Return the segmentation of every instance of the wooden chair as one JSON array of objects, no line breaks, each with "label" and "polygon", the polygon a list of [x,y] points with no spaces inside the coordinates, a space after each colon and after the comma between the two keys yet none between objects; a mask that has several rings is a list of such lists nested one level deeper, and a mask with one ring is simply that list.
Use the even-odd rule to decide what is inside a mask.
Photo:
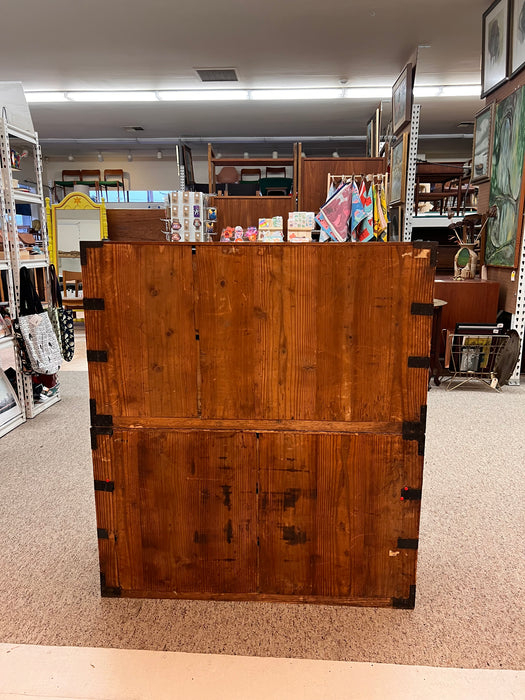
[{"label": "wooden chair", "polygon": [[117,188],[118,201],[120,201],[120,190],[122,189],[124,201],[126,201],[126,193],[124,179],[124,173],[122,169],[104,169],[104,177],[102,181],[100,181],[100,188],[104,187],[105,193],[107,199],[107,188]]},{"label": "wooden chair", "polygon": [[286,166],[266,166],[266,177],[286,177]]},{"label": "wooden chair", "polygon": [[[62,303],[65,308],[69,308],[75,311],[83,311],[83,295],[80,290],[80,286],[82,283],[82,273],[77,272],[62,270],[62,284],[63,290],[62,299]],[[68,293],[67,286],[73,282],[75,291],[74,297],[67,296]]]},{"label": "wooden chair", "polygon": [[241,182],[244,181],[245,176],[254,176],[256,177],[256,181],[260,180],[261,178],[262,173],[260,168],[242,168],[240,171],[240,178]]},{"label": "wooden chair", "polygon": [[54,181],[53,191],[55,200],[60,201],[58,197],[57,189],[58,187],[62,188],[63,194],[63,199],[66,195],[66,188],[69,187],[74,188],[75,184],[81,180],[81,170],[62,170],[62,179],[58,181]]}]

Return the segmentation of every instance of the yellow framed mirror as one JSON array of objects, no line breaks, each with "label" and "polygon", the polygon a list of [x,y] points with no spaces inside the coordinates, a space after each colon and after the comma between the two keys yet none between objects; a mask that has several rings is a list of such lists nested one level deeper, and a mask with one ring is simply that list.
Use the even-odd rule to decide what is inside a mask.
[{"label": "yellow framed mirror", "polygon": [[81,273],[80,258],[80,240],[99,240],[108,238],[108,231],[106,209],[104,199],[100,204],[96,204],[86,194],[79,192],[72,192],[57,204],[50,204],[50,200],[46,197],[46,209],[50,260],[54,264],[58,275],[65,271],[76,273]]}]

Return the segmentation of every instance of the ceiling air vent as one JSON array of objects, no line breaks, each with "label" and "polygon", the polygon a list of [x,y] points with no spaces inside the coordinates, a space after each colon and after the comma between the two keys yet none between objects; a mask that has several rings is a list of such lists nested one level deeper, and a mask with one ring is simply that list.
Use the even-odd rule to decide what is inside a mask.
[{"label": "ceiling air vent", "polygon": [[127,132],[132,133],[137,132],[144,131],[144,128],[141,126],[124,126],[123,129]]},{"label": "ceiling air vent", "polygon": [[202,82],[238,82],[238,78],[235,69],[195,69]]}]

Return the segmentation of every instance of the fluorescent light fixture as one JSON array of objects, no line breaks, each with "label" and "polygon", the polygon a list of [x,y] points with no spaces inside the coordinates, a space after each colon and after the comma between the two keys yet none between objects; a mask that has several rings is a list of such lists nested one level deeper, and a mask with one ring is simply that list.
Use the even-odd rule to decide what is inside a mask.
[{"label": "fluorescent light fixture", "polygon": [[249,96],[247,90],[175,90],[171,91],[157,91],[158,100],[165,101],[228,101],[247,100]]},{"label": "fluorescent light fixture", "polygon": [[454,97],[458,96],[463,97],[474,96],[481,97],[481,85],[452,85],[450,86],[444,86],[442,89],[442,96],[447,97]]},{"label": "fluorescent light fixture", "polygon": [[342,97],[342,89],[318,88],[311,89],[283,89],[261,90],[251,90],[250,95],[252,100],[304,100],[327,99],[336,99]]},{"label": "fluorescent light fixture", "polygon": [[442,94],[442,86],[414,86],[413,93],[414,97],[436,97]]},{"label": "fluorescent light fixture", "polygon": [[67,102],[68,100],[63,92],[25,92],[25,96],[28,103],[50,103]]},{"label": "fluorescent light fixture", "polygon": [[67,92],[66,95],[69,100],[76,102],[153,102],[158,100],[154,91],[77,91],[75,92]]},{"label": "fluorescent light fixture", "polygon": [[371,99],[392,98],[392,87],[357,87],[355,88],[347,88],[344,92],[344,97],[352,99]]}]

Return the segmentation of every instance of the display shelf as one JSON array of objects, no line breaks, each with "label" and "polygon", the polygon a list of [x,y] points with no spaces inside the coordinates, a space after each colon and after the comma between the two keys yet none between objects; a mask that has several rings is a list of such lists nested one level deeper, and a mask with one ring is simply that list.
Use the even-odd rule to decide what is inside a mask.
[{"label": "display shelf", "polygon": [[38,139],[36,133],[25,130],[18,127],[7,122],[6,125],[6,130],[9,135],[14,137],[19,138],[29,143],[37,145]]},{"label": "display shelf", "polygon": [[32,203],[41,205],[41,196],[36,193],[21,191],[15,189],[13,192],[13,199],[17,202],[28,203]]},{"label": "display shelf", "polygon": [[20,259],[20,267],[25,267],[29,269],[40,268],[46,268],[49,264],[47,258],[35,260],[31,259]]},{"label": "display shelf", "polygon": [[415,216],[409,217],[413,228],[424,228],[441,227],[446,228],[450,226],[450,224],[462,221],[463,217],[452,217],[437,215],[439,216]]},{"label": "display shelf", "polygon": [[212,158],[211,161],[214,165],[235,166],[242,166],[243,164],[249,166],[259,166],[286,165],[291,166],[295,163],[293,158]]},{"label": "display shelf", "polygon": [[9,269],[10,265],[8,260],[4,259],[1,259],[0,262],[0,270],[5,270]]},{"label": "display shelf", "polygon": [[34,418],[45,410],[59,401],[61,397],[59,390],[54,396],[48,399],[45,399],[41,402],[33,402],[31,413],[27,415],[30,418]]},{"label": "display shelf", "polygon": [[[9,259],[0,263],[2,269],[7,269],[9,311],[12,319],[17,317],[20,301],[19,279],[21,267],[44,270],[45,300],[50,299],[50,283],[48,271],[49,258],[42,176],[42,157],[37,133],[25,130],[8,123],[6,119],[0,119],[0,148],[2,177],[0,177],[0,202],[5,229],[3,233],[4,250],[9,251]],[[14,214],[17,203],[28,203],[34,207],[33,216],[43,222],[41,247],[46,253],[27,259],[20,259],[18,228]],[[29,144],[33,144],[32,155],[36,178],[36,192],[20,191],[14,187],[13,174],[10,155],[12,147],[10,137],[20,139]],[[60,399],[59,391],[53,398],[36,405],[33,399],[33,385],[31,377],[23,373],[20,354],[15,341],[13,348],[18,390],[23,415],[19,422],[14,422],[10,430],[28,417],[33,418]],[[14,341],[9,339],[3,345],[7,346]]]}]

